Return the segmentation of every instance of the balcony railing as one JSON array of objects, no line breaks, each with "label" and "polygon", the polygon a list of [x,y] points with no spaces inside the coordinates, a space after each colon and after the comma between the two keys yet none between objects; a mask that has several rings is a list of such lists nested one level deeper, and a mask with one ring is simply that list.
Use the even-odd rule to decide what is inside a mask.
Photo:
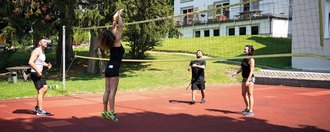
[{"label": "balcony railing", "polygon": [[[247,11],[243,8],[247,8],[246,6],[238,6],[232,7],[228,10],[224,10],[222,14],[216,12],[220,12],[218,11],[211,11],[207,13],[196,14],[177,18],[177,26],[189,26],[208,23],[224,22],[231,21],[250,19],[255,19],[263,17],[267,17],[271,16],[274,17],[278,17],[289,18],[289,10],[290,6],[288,4],[270,3],[266,3],[264,4],[258,4],[258,9],[255,7],[251,7],[248,9],[251,9]],[[255,6],[257,5],[252,5]]]}]

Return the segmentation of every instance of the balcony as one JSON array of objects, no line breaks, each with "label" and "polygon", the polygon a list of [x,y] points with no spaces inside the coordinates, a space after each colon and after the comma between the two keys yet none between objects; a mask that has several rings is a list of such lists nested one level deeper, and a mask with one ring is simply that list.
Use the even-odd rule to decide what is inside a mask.
[{"label": "balcony", "polygon": [[176,19],[177,25],[178,27],[187,26],[216,23],[220,23],[245,20],[252,19],[261,19],[271,17],[289,18],[289,5],[287,4],[281,4],[270,2],[271,3],[267,3],[256,5],[258,6],[254,5],[249,7],[245,6],[236,6],[225,9],[223,9],[215,10],[203,13],[197,14],[181,17]]}]

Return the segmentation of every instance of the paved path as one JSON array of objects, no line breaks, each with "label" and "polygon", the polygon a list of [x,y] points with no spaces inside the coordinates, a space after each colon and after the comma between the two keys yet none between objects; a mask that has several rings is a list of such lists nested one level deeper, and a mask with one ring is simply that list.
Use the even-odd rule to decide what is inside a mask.
[{"label": "paved path", "polygon": [[256,83],[263,84],[283,85],[296,86],[313,87],[326,88],[330,88],[330,73],[309,72],[301,71],[294,71],[274,70],[265,70],[265,69],[258,71],[255,75],[257,79],[256,78]]},{"label": "paved path", "polygon": [[263,69],[257,73],[258,76],[263,77],[276,77],[280,78],[297,79],[302,79],[319,80],[329,80],[330,82],[330,73],[326,73],[312,72],[296,71],[292,71],[276,70],[267,70]]},{"label": "paved path", "polygon": [[[173,132],[195,132],[206,131],[210,132],[229,131],[326,131],[330,131],[330,89],[292,87],[268,85],[256,85],[255,90],[255,117],[243,117],[240,112],[243,108],[243,101],[240,92],[240,84],[235,85],[207,86],[207,93],[206,104],[201,104],[189,105],[190,97],[190,90],[186,91],[185,88],[174,88],[170,90],[163,89],[151,91],[141,91],[119,92],[117,96],[116,110],[120,121],[117,123],[103,119],[100,115],[102,108],[102,95],[98,94],[68,96],[60,97],[47,97],[45,103],[45,108],[54,114],[54,116],[46,117],[39,117],[32,113],[32,109],[35,104],[35,98],[0,101],[0,132],[15,131],[80,131],[111,131],[130,132],[135,131],[152,132],[156,131]],[[200,99],[199,93],[196,99]]]}]

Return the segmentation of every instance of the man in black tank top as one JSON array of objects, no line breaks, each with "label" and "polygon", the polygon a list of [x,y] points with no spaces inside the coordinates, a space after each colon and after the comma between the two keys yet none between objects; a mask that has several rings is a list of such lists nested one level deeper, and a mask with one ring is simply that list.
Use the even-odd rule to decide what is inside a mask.
[{"label": "man in black tank top", "polygon": [[195,60],[191,61],[189,65],[188,70],[189,72],[191,69],[192,75],[191,81],[192,99],[191,104],[194,104],[195,102],[196,89],[197,90],[201,90],[202,98],[200,103],[205,103],[205,79],[204,70],[206,65],[206,61],[205,60],[201,60],[203,54],[201,50],[198,50],[196,54],[197,60]]}]

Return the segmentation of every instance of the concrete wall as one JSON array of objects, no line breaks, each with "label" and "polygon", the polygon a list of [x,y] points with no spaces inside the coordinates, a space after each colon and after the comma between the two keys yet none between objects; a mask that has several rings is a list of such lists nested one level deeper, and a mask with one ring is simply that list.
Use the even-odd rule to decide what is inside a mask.
[{"label": "concrete wall", "polygon": [[288,37],[289,31],[288,33],[289,25],[289,21],[287,20],[276,19],[272,19],[272,28],[271,26],[272,30],[271,28],[272,32],[272,36],[275,37]]},{"label": "concrete wall", "polygon": [[183,34],[182,38],[191,38],[195,37],[195,31],[201,31],[201,36],[199,37],[204,37],[203,32],[204,34],[204,30],[210,30],[210,36],[213,36],[213,30],[215,29],[219,29],[220,31],[220,36],[228,36],[229,34],[229,28],[235,28],[235,36],[239,36],[239,28],[242,27],[246,27],[246,35],[251,35],[251,27],[254,26],[259,26],[259,35],[264,35],[276,37],[288,37],[289,32],[288,28],[289,24],[289,20],[272,19],[271,22],[267,19],[259,19],[261,20],[257,20],[249,21],[250,20],[245,21],[233,22],[229,23],[213,24],[209,24],[193,26],[178,28],[181,33]]},{"label": "concrete wall", "polygon": [[[324,47],[321,46],[320,31],[321,33],[320,26],[318,0],[294,0],[293,3],[293,7],[292,30],[292,53],[300,53],[313,54],[322,56],[326,56],[330,57],[330,39],[325,36],[321,37],[324,41]],[[309,70],[330,70],[330,60],[317,58],[318,57],[292,57],[292,66],[293,68]],[[329,1],[323,0],[322,5],[327,6],[329,5],[325,3]],[[322,12],[326,15],[326,8],[323,8]],[[326,28],[326,26],[323,27]]]},{"label": "concrete wall", "polygon": [[259,34],[264,35],[269,35],[271,31],[270,30],[270,23],[268,19],[260,19],[262,20],[244,21],[240,21],[235,23],[233,22],[229,23],[215,24],[210,24],[202,25],[192,26],[180,28],[177,29],[184,35],[181,37],[186,38],[191,38],[195,37],[194,32],[195,31],[201,31],[201,37],[204,37],[203,32],[204,34],[204,30],[210,30],[210,36],[213,36],[213,30],[216,29],[220,29],[220,36],[227,36],[229,35],[228,30],[230,28],[236,28],[235,32],[235,36],[238,36],[239,34],[239,27],[246,27],[246,34],[249,35],[251,34],[251,27],[254,26],[259,26]]}]

